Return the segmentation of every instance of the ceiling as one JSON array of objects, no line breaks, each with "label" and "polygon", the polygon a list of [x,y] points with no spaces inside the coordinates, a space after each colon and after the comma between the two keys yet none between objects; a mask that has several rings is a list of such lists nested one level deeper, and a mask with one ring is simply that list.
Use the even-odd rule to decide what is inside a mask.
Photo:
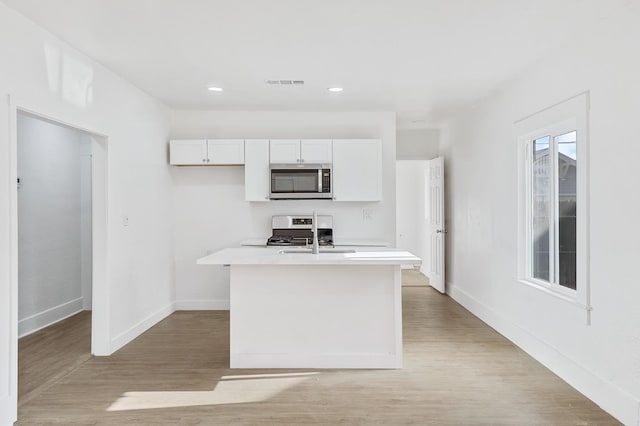
[{"label": "ceiling", "polygon": [[[581,39],[596,22],[631,0],[212,0],[1,0],[10,6],[171,107],[178,109],[334,111],[390,110],[398,113],[399,127],[434,127],[459,108],[477,102],[554,48]],[[301,79],[305,86],[266,85],[268,79]],[[327,92],[329,86],[345,87],[342,93]],[[213,85],[225,88],[223,92],[213,93],[206,89]]]}]

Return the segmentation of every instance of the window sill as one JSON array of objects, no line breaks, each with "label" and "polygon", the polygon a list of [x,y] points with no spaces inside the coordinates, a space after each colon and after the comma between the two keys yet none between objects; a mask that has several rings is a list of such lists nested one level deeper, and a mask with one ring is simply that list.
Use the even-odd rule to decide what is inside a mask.
[{"label": "window sill", "polygon": [[593,310],[593,307],[585,304],[578,300],[578,295],[574,296],[569,294],[566,294],[560,291],[554,290],[545,285],[532,281],[526,279],[520,278],[518,282],[525,285],[536,289],[546,294],[550,295],[566,302],[576,307],[589,312]]}]

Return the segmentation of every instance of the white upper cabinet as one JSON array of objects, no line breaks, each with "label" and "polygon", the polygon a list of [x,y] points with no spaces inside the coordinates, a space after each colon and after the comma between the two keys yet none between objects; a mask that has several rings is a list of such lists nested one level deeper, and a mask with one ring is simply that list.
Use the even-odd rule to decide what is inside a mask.
[{"label": "white upper cabinet", "polygon": [[264,202],[269,201],[270,187],[269,164],[269,140],[245,140],[245,201]]},{"label": "white upper cabinet", "polygon": [[297,139],[275,139],[270,141],[270,162],[273,163],[331,163],[332,159],[332,139],[307,139],[303,140]]},{"label": "white upper cabinet", "polygon": [[199,139],[197,140],[170,140],[170,164],[175,165],[240,165],[244,164],[244,139],[225,139],[209,140]]},{"label": "white upper cabinet", "polygon": [[243,140],[239,139],[196,139],[192,140],[170,140],[170,165],[245,165],[245,200],[255,202],[265,202],[270,200],[270,164],[332,164],[332,189],[334,202],[373,202],[382,200],[382,145],[380,139],[278,139],[274,140],[262,139]]},{"label": "white upper cabinet", "polygon": [[207,152],[207,141],[203,139],[195,139],[191,140],[170,140],[170,165],[206,165],[208,157]]},{"label": "white upper cabinet", "polygon": [[382,201],[382,152],[381,141],[377,139],[344,139],[342,140],[333,140],[333,193],[335,201]]},{"label": "white upper cabinet", "polygon": [[208,159],[210,164],[219,165],[242,165],[245,161],[245,151],[244,140],[230,139],[219,139],[215,140],[208,140]]},{"label": "white upper cabinet", "polygon": [[318,163],[323,164],[332,162],[332,139],[307,139],[305,140],[301,140],[300,147],[300,159],[302,163]]},{"label": "white upper cabinet", "polygon": [[300,159],[300,139],[272,139],[270,142],[270,163],[298,163]]}]

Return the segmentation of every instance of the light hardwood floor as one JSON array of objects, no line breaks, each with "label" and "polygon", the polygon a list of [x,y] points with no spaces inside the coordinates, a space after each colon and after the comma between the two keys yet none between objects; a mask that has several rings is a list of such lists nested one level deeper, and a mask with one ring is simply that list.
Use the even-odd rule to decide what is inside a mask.
[{"label": "light hardwood floor", "polygon": [[18,380],[18,398],[19,404],[23,404],[91,358],[91,311],[84,311],[37,332],[19,339]]},{"label": "light hardwood floor", "polygon": [[404,326],[404,368],[400,370],[234,370],[228,369],[229,317],[225,311],[178,311],[110,357],[91,358],[19,407],[19,424],[105,424],[123,425],[146,424],[301,425],[305,424],[418,425],[617,425],[617,421],[451,299],[428,287],[411,286],[403,288]]},{"label": "light hardwood floor", "polygon": [[414,269],[402,269],[401,273],[402,273],[402,287],[411,286],[429,286],[429,278],[427,277],[419,271]]}]

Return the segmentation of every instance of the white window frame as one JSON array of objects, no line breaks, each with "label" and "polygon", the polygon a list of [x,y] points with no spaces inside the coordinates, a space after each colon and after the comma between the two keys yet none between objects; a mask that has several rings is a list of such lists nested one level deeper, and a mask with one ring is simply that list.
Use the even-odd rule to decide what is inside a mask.
[{"label": "white window frame", "polygon": [[[518,272],[519,282],[531,286],[551,295],[558,297],[590,311],[589,264],[589,207],[588,190],[589,140],[587,120],[588,112],[588,93],[584,93],[517,121],[515,127],[518,143]],[[557,153],[552,148],[555,137],[576,130],[577,136],[576,149],[577,153],[576,230],[576,289],[565,288],[557,283],[558,267],[555,261],[558,249],[555,236],[558,227],[557,178]],[[556,185],[550,205],[556,210],[550,216],[553,220],[550,229],[549,239],[554,242],[550,255],[550,283],[533,277],[532,234],[532,191],[533,141],[545,136],[550,136],[550,145],[551,179]]]}]

